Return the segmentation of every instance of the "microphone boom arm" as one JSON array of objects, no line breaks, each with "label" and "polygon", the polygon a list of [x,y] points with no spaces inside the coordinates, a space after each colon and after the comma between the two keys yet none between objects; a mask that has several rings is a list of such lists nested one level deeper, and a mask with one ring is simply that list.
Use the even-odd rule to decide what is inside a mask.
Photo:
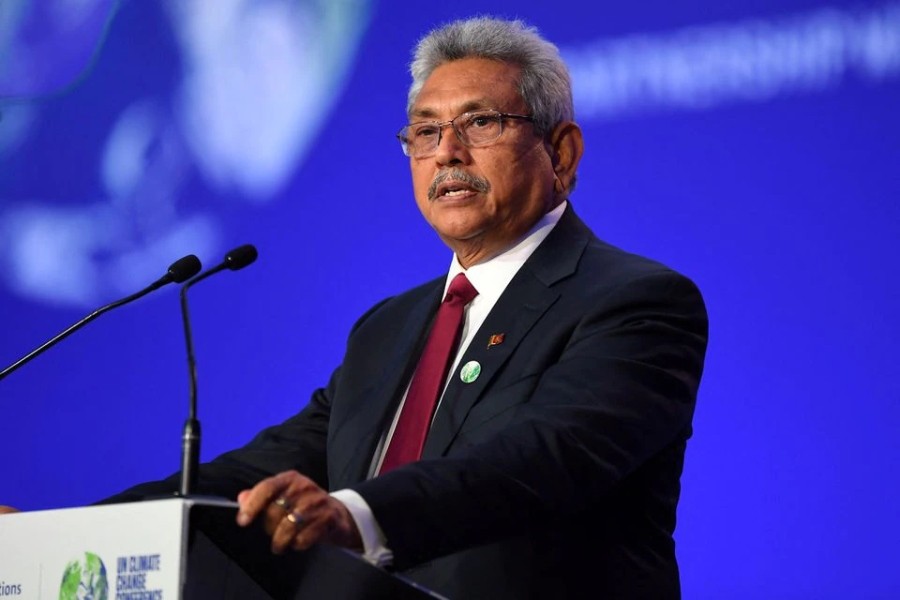
[{"label": "microphone boom arm", "polygon": [[200,271],[202,265],[195,255],[187,255],[171,265],[165,275],[144,289],[126,297],[108,304],[97,309],[27,354],[12,364],[0,371],[0,380],[17,370],[76,331],[80,329],[101,315],[111,310],[134,301],[171,282],[181,283]]}]

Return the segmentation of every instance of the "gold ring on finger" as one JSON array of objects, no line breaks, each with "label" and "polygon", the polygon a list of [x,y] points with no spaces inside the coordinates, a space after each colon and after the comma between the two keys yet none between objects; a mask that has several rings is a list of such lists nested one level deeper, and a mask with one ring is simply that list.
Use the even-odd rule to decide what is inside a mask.
[{"label": "gold ring on finger", "polygon": [[303,517],[296,512],[290,511],[285,517],[288,521],[292,523],[295,527],[299,527],[303,521]]}]

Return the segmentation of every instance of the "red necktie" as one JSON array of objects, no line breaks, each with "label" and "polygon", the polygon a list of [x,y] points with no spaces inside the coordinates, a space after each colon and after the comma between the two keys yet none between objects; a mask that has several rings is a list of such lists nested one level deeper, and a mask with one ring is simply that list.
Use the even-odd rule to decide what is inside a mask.
[{"label": "red necktie", "polygon": [[479,293],[461,272],[451,282],[447,294],[438,311],[431,331],[411,382],[407,396],[380,470],[382,474],[402,465],[419,459],[438,399],[442,392],[449,367],[457,349],[462,328],[465,307]]}]

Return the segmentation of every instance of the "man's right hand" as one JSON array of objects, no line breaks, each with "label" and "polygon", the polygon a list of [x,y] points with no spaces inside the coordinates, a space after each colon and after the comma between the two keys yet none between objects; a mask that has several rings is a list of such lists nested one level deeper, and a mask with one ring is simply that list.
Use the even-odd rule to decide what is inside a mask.
[{"label": "man's right hand", "polygon": [[19,510],[9,506],[0,505],[0,515],[20,512]]}]

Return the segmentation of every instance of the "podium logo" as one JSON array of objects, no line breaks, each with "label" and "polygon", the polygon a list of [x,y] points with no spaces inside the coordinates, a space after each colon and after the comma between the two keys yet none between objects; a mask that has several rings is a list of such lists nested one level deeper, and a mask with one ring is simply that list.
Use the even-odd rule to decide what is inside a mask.
[{"label": "podium logo", "polygon": [[83,561],[76,560],[69,563],[66,567],[62,580],[59,596],[59,600],[108,600],[108,585],[106,568],[99,556],[89,552],[85,552]]}]

